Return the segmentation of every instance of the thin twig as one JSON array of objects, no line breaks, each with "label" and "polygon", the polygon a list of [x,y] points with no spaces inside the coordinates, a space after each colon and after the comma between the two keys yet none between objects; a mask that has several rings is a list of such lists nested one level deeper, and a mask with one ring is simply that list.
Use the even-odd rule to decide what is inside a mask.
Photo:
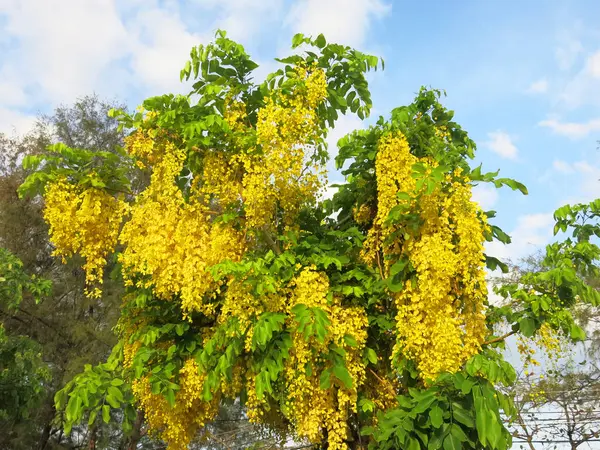
[{"label": "thin twig", "polygon": [[379,269],[380,275],[382,280],[386,279],[385,278],[382,265],[381,264],[380,253],[378,250],[376,254],[377,264]]},{"label": "thin twig", "polygon": [[488,345],[490,344],[499,342],[504,340],[510,336],[515,334],[518,332],[516,331],[512,331],[508,333],[506,333],[506,334],[490,340],[489,341],[485,341],[482,345]]},{"label": "thin twig", "polygon": [[376,372],[375,372],[370,368],[368,368],[368,369],[375,378],[381,383],[387,387],[391,394],[392,393],[395,397],[396,393],[391,386],[387,383],[379,376],[378,376]]}]

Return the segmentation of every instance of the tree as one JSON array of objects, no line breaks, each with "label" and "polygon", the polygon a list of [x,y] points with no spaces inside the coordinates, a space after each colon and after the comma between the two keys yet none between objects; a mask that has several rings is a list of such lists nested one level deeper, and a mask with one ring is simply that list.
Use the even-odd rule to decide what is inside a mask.
[{"label": "tree", "polygon": [[[578,325],[586,331],[587,339],[576,346],[569,345],[567,336],[544,325],[531,339],[519,338],[517,347],[523,358],[523,368],[515,385],[511,387],[511,395],[515,397],[516,414],[510,429],[526,449],[554,448],[556,443],[568,444],[573,449],[599,440],[598,419],[598,382],[600,374],[598,367],[598,331],[596,325],[598,318],[598,305],[577,302],[571,305],[571,311]],[[590,288],[598,290],[597,271],[587,271],[587,264],[580,265],[581,260],[597,261],[596,247],[591,244],[592,239],[600,234],[598,223],[599,201],[594,201],[588,204],[566,205],[555,212],[556,223],[555,234],[576,223],[573,235],[548,247],[545,252],[530,256],[514,266],[509,279],[496,280],[497,283],[520,284],[526,289],[531,287],[531,273],[540,274],[574,269],[577,276],[584,278]]]},{"label": "tree", "polygon": [[[24,336],[15,336],[7,335],[2,323],[0,323],[0,424],[5,432],[2,441],[6,444],[14,438],[14,428],[28,418],[31,411],[38,407],[43,397],[43,390],[45,385],[49,380],[49,368],[42,360],[39,344]],[[17,308],[25,296],[30,296],[38,302],[44,296],[49,294],[51,286],[47,280],[40,279],[26,273],[20,260],[0,247],[0,303],[4,306],[11,309]]]},{"label": "tree", "polygon": [[[349,164],[332,200],[322,200],[326,134],[340,114],[356,113],[362,120],[370,114],[371,100],[364,72],[379,67],[380,59],[340,45],[296,35],[292,47],[307,45],[308,50],[277,61],[285,65],[257,87],[250,77],[257,66],[240,46],[219,32],[214,43],[193,48],[180,77],[194,80],[192,93],[182,96],[166,95],[147,99],[135,115],[111,111],[130,132],[123,152],[94,152],[55,144],[44,154],[26,158],[23,166],[32,171],[20,193],[44,195],[44,213],[58,257],[82,256],[87,296],[101,299],[106,261],[116,261],[120,270],[114,273],[126,288],[118,328],[119,340],[106,363],[88,367],[55,396],[57,409],[63,411],[67,431],[82,420],[111,422],[115,411],[124,408],[123,425],[129,431],[134,419],[132,403],[142,409],[149,428],[174,449],[185,448],[213,420],[224,400],[244,402],[249,420],[283,431],[315,448],[508,449],[512,442],[500,412],[514,416],[513,401],[498,388],[515,383],[515,369],[501,356],[505,337],[515,334],[534,336],[544,325],[579,340],[584,336],[569,311],[575,302],[599,303],[600,295],[578,274],[595,273],[598,248],[589,242],[556,246],[546,255],[556,263],[528,276],[529,290],[518,283],[503,286],[501,294],[514,300],[506,307],[488,305],[485,268],[506,267],[483,251],[484,240],[510,240],[471,199],[472,184],[486,182],[527,193],[523,184],[469,166],[476,146],[440,102],[441,91],[422,89],[412,104],[392,110],[391,117],[340,139],[336,165]],[[140,170],[151,175],[149,186],[140,192],[132,191],[128,175]],[[559,227],[580,235],[583,224],[559,218]]]},{"label": "tree", "polygon": [[[26,177],[26,173],[19,165],[25,156],[40,154],[50,144],[62,138],[62,134],[70,134],[72,145],[85,146],[90,142],[99,145],[100,141],[94,141],[99,129],[105,130],[107,143],[112,151],[116,142],[122,142],[124,134],[116,131],[117,122],[105,114],[110,108],[123,106],[118,103],[106,103],[94,97],[83,97],[72,107],[60,106],[53,116],[42,118],[30,133],[22,137],[9,138],[0,134],[0,152],[2,156],[0,172],[0,245],[10,251],[22,261],[24,271],[53,282],[53,290],[40,302],[30,295],[26,295],[16,304],[10,298],[10,291],[0,303],[0,318],[11,343],[21,335],[20,341],[34,348],[48,369],[50,378],[45,380],[39,403],[29,409],[28,418],[1,426],[4,432],[0,438],[0,447],[12,449],[52,448],[56,445],[68,445],[61,431],[60,423],[55,423],[54,394],[88,363],[95,364],[105,360],[116,340],[111,330],[117,321],[120,303],[120,286],[107,278],[106,294],[101,302],[84,297],[84,278],[77,259],[63,266],[52,255],[53,248],[48,239],[48,229],[43,217],[43,202],[39,198],[20,201],[16,190]],[[95,126],[91,125],[94,120],[101,121]],[[0,289],[4,289],[5,283],[3,279]],[[69,117],[69,121],[64,121],[61,117]],[[101,146],[94,150],[104,150]],[[112,132],[112,138],[107,137]]]}]

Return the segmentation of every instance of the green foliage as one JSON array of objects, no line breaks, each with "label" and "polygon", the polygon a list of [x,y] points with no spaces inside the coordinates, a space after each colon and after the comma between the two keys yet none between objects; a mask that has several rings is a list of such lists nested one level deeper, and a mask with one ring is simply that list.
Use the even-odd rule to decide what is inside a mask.
[{"label": "green foliage", "polygon": [[17,309],[23,300],[23,296],[27,293],[32,296],[36,303],[40,302],[42,298],[49,295],[51,291],[51,281],[39,278],[34,274],[29,276],[23,269],[23,264],[21,260],[4,248],[0,248],[0,301],[10,309]]},{"label": "green foliage", "polygon": [[595,307],[600,304],[600,294],[592,283],[600,274],[597,263],[600,258],[600,247],[590,240],[592,236],[600,236],[600,224],[598,220],[600,201],[596,200],[588,204],[561,207],[555,213],[556,225],[555,234],[559,232],[568,233],[564,239],[548,245],[537,270],[522,274],[516,282],[502,284],[496,290],[503,298],[512,300],[505,306],[498,307],[490,306],[488,314],[492,323],[505,321],[512,325],[512,331],[521,333],[527,337],[534,336],[542,324],[546,323],[575,341],[585,340],[585,332],[575,321],[573,315],[575,304]]},{"label": "green foliage", "polygon": [[[49,368],[42,358],[41,349],[39,344],[25,336],[12,336],[7,334],[3,323],[0,323],[0,423],[18,422],[28,418],[29,414],[39,405],[44,395],[44,387],[51,377]],[[0,298],[1,304],[11,310],[18,309],[25,295],[32,296],[37,303],[51,292],[51,282],[26,273],[20,260],[5,249],[0,248]]]},{"label": "green foliage", "polygon": [[107,363],[93,366],[86,364],[83,372],[74,377],[66,386],[55,394],[54,399],[57,410],[64,413],[64,432],[69,434],[73,426],[79,423],[85,418],[89,427],[98,426],[97,421],[110,422],[112,410],[123,414],[122,427],[126,433],[131,432],[137,415],[130,386],[123,379],[117,368],[117,358],[113,355]]},{"label": "green foliage", "polygon": [[23,336],[10,336],[6,334],[4,327],[0,324],[0,424],[15,422],[27,419],[40,403],[44,396],[44,391],[46,384],[51,378],[48,365],[43,362],[39,344]]},{"label": "green foliage", "polygon": [[129,193],[130,182],[126,175],[131,172],[133,166],[123,163],[128,160],[123,152],[98,151],[83,149],[73,149],[61,143],[48,146],[46,153],[26,156],[23,161],[23,169],[34,171],[19,188],[19,196],[42,194],[47,183],[60,178],[64,178],[85,188],[93,187],[107,190],[113,193],[122,192]]},{"label": "green foliage", "polygon": [[[511,446],[511,438],[500,416],[516,413],[511,400],[499,388],[515,384],[515,370],[499,353],[508,335],[534,336],[545,322],[576,340],[586,337],[570,312],[576,302],[598,306],[600,294],[587,283],[584,276],[597,276],[599,248],[589,240],[600,233],[589,221],[600,215],[600,203],[562,208],[556,212],[557,231],[571,231],[572,236],[547,247],[542,270],[500,287],[498,292],[510,301],[504,306],[486,305],[488,337],[481,350],[455,373],[444,373],[434,380],[422,380],[413,361],[392,355],[397,306],[392,295],[417,279],[409,261],[392,254],[372,268],[359,256],[374,219],[357,222],[353,211],[362,206],[377,210],[377,184],[375,166],[380,138],[393,130],[404,133],[414,156],[433,158],[439,166],[429,172],[422,163],[413,164],[412,173],[418,188],[416,201],[440,188],[449,172],[460,170],[475,184],[484,182],[528,193],[522,183],[469,167],[477,146],[440,101],[443,91],[422,88],[411,105],[393,109],[389,118],[382,117],[368,129],[355,131],[339,140],[336,164],[346,178],[332,198],[302,210],[295,228],[286,230],[278,221],[273,230],[256,230],[253,249],[240,262],[225,261],[210,268],[215,281],[239,281],[255,299],[263,299],[290,284],[302,268],[311,267],[326,274],[329,281],[328,302],[338,296],[344,307],[362,306],[368,318],[368,335],[362,357],[368,372],[386,377],[398,403],[383,410],[360,391],[358,412],[348,414],[352,440],[357,440],[360,427],[372,448],[484,449],[505,450]],[[179,370],[193,357],[205,376],[201,399],[212,400],[225,381],[232,381],[234,368],[241,361],[255,373],[256,396],[276,411],[285,398],[281,391],[283,370],[292,350],[292,335],[322,346],[311,346],[312,358],[305,366],[306,373],[318,376],[321,389],[351,389],[357,386],[345,357],[357,344],[357,337],[347,333],[337,345],[329,341],[333,321],[324,309],[300,303],[283,312],[260,312],[245,322],[236,316],[222,319],[223,291],[204,299],[218,313],[214,316],[180,310],[180,302],[157,299],[142,281],[127,288],[118,330],[126,341],[118,343],[106,364],[90,365],[56,394],[55,400],[67,432],[83,420],[91,426],[111,421],[123,411],[123,429],[130,433],[136,415],[129,383],[146,376],[154,395],[162,395],[173,407],[179,386]],[[218,32],[214,43],[194,47],[180,77],[195,80],[189,95],[165,95],[145,100],[143,110],[131,115],[117,109],[110,111],[124,129],[157,129],[178,147],[188,149],[184,169],[177,181],[184,192],[189,188],[189,175],[201,169],[205,152],[218,148],[229,156],[241,150],[230,144],[232,131],[222,115],[230,98],[238,98],[244,103],[249,124],[256,125],[258,111],[275,88],[289,93],[299,82],[293,73],[294,65],[314,65],[325,71],[328,96],[316,112],[322,128],[332,127],[340,113],[355,112],[362,120],[369,115],[372,104],[365,73],[380,66],[377,58],[340,45],[328,43],[322,34],[313,39],[299,34],[293,37],[293,47],[306,46],[310,50],[277,60],[284,65],[258,86],[252,83],[252,72],[257,66],[241,46]],[[34,170],[21,187],[22,194],[43,192],[44,184],[61,176],[82,186],[129,193],[134,160],[119,151],[92,151],[56,144],[45,153],[24,159],[25,169]],[[419,212],[397,206],[391,210],[385,222],[395,227],[388,240],[407,239],[423,220]],[[485,239],[509,243],[511,238],[493,223]],[[260,152],[254,133],[240,134],[242,148]],[[221,211],[213,220],[237,223],[244,211]],[[124,346],[136,343],[140,345],[130,366],[124,364]],[[323,161],[327,156],[323,135],[316,144],[314,159]],[[502,262],[490,255],[484,257],[489,268],[507,270]],[[389,262],[388,276],[381,267]],[[410,193],[397,192],[398,199]],[[128,320],[137,326],[128,330]],[[486,212],[488,221],[495,212]]]}]

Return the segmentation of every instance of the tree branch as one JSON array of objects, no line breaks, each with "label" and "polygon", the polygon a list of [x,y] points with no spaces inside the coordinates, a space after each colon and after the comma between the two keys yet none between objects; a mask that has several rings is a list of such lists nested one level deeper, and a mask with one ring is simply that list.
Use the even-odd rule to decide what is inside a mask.
[{"label": "tree branch", "polygon": [[506,333],[506,334],[489,340],[484,342],[482,345],[487,345],[503,341],[510,336],[515,334],[518,332],[516,331],[512,331],[508,333]]}]

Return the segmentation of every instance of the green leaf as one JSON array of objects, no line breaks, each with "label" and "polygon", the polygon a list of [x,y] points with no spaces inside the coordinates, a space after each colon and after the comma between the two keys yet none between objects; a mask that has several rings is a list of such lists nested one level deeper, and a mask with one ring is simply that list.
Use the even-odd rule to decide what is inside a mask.
[{"label": "green leaf", "polygon": [[427,447],[428,450],[438,450],[442,448],[443,442],[444,437],[446,433],[445,433],[443,428],[439,428],[431,435],[430,436],[429,441]]},{"label": "green leaf", "polygon": [[110,407],[107,405],[103,405],[102,408],[102,417],[104,422],[108,424],[110,421]]},{"label": "green leaf", "polygon": [[323,34],[319,34],[315,41],[315,45],[320,48],[324,48],[326,45],[326,40]]},{"label": "green leaf", "polygon": [[111,381],[111,385],[114,386],[120,386],[124,384],[124,381],[122,379],[116,378],[112,380]]},{"label": "green leaf", "polygon": [[570,329],[570,338],[576,341],[581,341],[585,340],[586,336],[585,332],[581,327],[576,324],[572,324],[571,328]]},{"label": "green leaf", "polygon": [[429,417],[433,426],[436,428],[440,428],[443,423],[443,412],[441,408],[436,404],[430,409],[429,413]]},{"label": "green leaf", "polygon": [[512,179],[506,178],[498,178],[493,181],[496,187],[500,187],[503,185],[505,185],[509,187],[513,190],[519,190],[522,194],[527,195],[528,195],[528,193],[527,188],[523,184]]},{"label": "green leaf", "polygon": [[456,439],[462,443],[468,441],[468,437],[467,436],[459,425],[455,424],[451,424],[450,427],[450,432]]},{"label": "green leaf", "polygon": [[330,389],[331,385],[331,373],[329,369],[325,369],[321,374],[320,379],[320,388],[324,390]]},{"label": "green leaf", "polygon": [[419,440],[416,438],[409,436],[407,440],[406,441],[406,450],[420,450],[421,446]]},{"label": "green leaf", "polygon": [[173,407],[175,406],[175,393],[173,389],[167,389],[166,394],[165,396],[170,406]]},{"label": "green leaf", "polygon": [[344,336],[344,340],[347,345],[351,347],[355,348],[359,345],[358,344],[356,340],[352,335],[348,334],[347,334],[345,335]]},{"label": "green leaf", "polygon": [[115,398],[120,402],[124,402],[124,400],[123,396],[121,392],[118,388],[113,385],[111,386],[109,386],[107,391],[109,395],[113,396]]},{"label": "green leaf", "polygon": [[111,406],[116,409],[120,408],[121,405],[119,401],[116,399],[110,394],[109,394],[106,397],[105,396],[106,400],[110,405]]},{"label": "green leaf", "polygon": [[471,413],[461,407],[457,403],[453,403],[452,413],[453,417],[456,421],[461,423],[469,428],[473,428],[475,424]]},{"label": "green leaf", "polygon": [[359,407],[360,405],[362,411],[365,412],[373,412],[375,408],[375,403],[367,398],[364,398],[359,401]]},{"label": "green leaf", "polygon": [[370,363],[375,364],[377,364],[378,360],[377,354],[376,353],[373,349],[368,347],[368,348],[365,349],[366,353],[366,356]]},{"label": "green leaf", "polygon": [[390,275],[393,276],[397,275],[399,273],[404,270],[408,263],[408,260],[404,259],[401,259],[394,263],[390,269]]},{"label": "green leaf", "polygon": [[498,258],[486,255],[485,254],[487,268],[491,270],[492,271],[497,270],[495,269],[500,268],[501,272],[504,273],[508,273],[509,270],[508,265],[499,260]]},{"label": "green leaf", "polygon": [[97,416],[98,410],[92,410],[90,414],[88,420],[88,426],[91,426],[95,421]]},{"label": "green leaf", "polygon": [[457,439],[453,434],[447,434],[443,442],[443,449],[446,450],[462,450],[461,440]]},{"label": "green leaf", "polygon": [[522,334],[527,337],[531,337],[535,333],[536,327],[535,322],[532,318],[525,317],[519,321],[519,328]]},{"label": "green leaf", "polygon": [[344,384],[347,389],[351,389],[353,385],[353,381],[346,367],[342,365],[334,365],[333,368],[333,372],[336,377],[339,380]]},{"label": "green leaf", "polygon": [[488,441],[488,434],[489,426],[487,416],[487,409],[484,404],[481,398],[475,400],[476,416],[476,427],[479,439],[482,445],[486,446]]},{"label": "green leaf", "polygon": [[292,48],[296,48],[297,47],[303,43],[305,39],[304,34],[300,33],[298,33],[294,35],[292,39]]}]

